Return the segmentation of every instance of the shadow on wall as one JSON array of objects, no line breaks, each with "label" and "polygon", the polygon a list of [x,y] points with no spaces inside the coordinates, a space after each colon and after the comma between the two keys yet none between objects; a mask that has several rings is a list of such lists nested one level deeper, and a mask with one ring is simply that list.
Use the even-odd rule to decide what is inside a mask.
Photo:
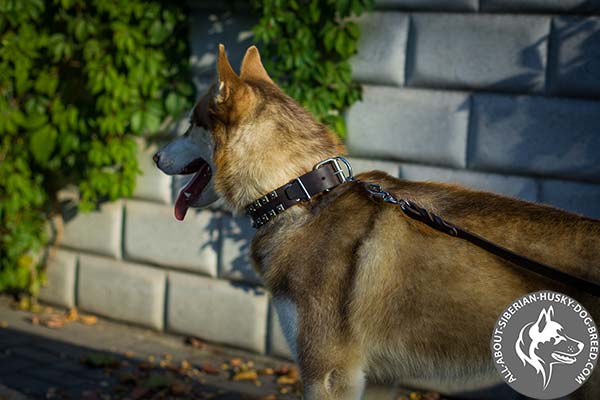
[{"label": "shadow on wall", "polygon": [[[477,170],[548,178],[541,181],[541,201],[596,217],[600,216],[600,186],[580,185],[581,193],[564,191],[559,198],[544,198],[544,186],[554,179],[573,180],[600,184],[600,138],[597,128],[600,124],[600,102],[574,98],[539,96],[518,96],[505,94],[473,93],[472,100],[467,157],[467,167]],[[553,20],[546,78],[546,93],[552,96],[600,97],[600,18],[559,17]],[[543,38],[536,43],[521,50],[519,57],[523,66],[535,69],[543,65],[543,60],[535,57],[538,47],[544,45],[549,38]],[[491,86],[491,90],[511,84],[529,89],[533,83],[533,72],[506,79]],[[558,185],[564,182],[554,180],[551,185]]]},{"label": "shadow on wall", "polygon": [[190,61],[195,84],[199,92],[205,88],[207,81],[212,81],[216,72],[216,59],[219,43],[225,44],[230,62],[236,69],[240,66],[245,51],[252,43],[252,28],[257,20],[248,12],[240,12],[224,11],[219,13],[195,13],[191,15],[191,41],[191,56]]},{"label": "shadow on wall", "polygon": [[519,88],[523,91],[536,91],[540,86],[540,73],[543,77],[545,69],[545,61],[542,56],[546,53],[542,50],[547,47],[548,35],[545,35],[532,44],[520,50],[518,56],[518,64],[529,71],[498,81],[485,89],[504,91],[508,88]]},{"label": "shadow on wall", "polygon": [[552,92],[577,96],[591,96],[600,99],[600,17],[593,18],[571,17],[560,17],[553,20],[553,27],[550,52],[554,55],[553,64],[549,66],[549,90]]},{"label": "shadow on wall", "polygon": [[201,250],[207,247],[214,249],[219,255],[219,276],[232,280],[231,284],[247,291],[251,291],[256,294],[261,294],[265,291],[259,287],[247,285],[241,282],[248,283],[252,285],[262,285],[262,279],[255,271],[250,260],[250,250],[251,242],[255,232],[249,220],[246,216],[234,216],[225,211],[211,212],[211,217],[206,229],[209,231],[210,240],[204,243],[200,249]]}]

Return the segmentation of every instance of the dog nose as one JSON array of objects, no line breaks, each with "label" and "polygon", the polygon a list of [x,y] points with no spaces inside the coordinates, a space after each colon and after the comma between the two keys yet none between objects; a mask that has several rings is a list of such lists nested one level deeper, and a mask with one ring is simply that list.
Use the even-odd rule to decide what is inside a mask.
[{"label": "dog nose", "polygon": [[154,154],[153,158],[152,158],[155,163],[158,164],[158,163],[160,159],[160,152],[158,152]]}]

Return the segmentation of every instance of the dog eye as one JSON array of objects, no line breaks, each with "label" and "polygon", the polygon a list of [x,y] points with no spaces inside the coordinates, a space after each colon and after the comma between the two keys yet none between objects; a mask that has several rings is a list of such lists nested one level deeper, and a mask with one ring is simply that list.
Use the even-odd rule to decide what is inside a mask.
[{"label": "dog eye", "polygon": [[565,339],[559,336],[557,336],[552,339],[554,339],[554,343],[555,345],[562,341],[563,340]]}]

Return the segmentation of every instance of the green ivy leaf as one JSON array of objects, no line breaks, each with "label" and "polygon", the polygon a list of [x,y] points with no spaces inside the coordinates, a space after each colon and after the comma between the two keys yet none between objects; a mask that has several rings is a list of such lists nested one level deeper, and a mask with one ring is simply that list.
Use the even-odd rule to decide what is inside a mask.
[{"label": "green ivy leaf", "polygon": [[35,160],[42,165],[46,163],[56,146],[57,131],[50,126],[46,125],[32,133],[30,139],[30,149]]}]

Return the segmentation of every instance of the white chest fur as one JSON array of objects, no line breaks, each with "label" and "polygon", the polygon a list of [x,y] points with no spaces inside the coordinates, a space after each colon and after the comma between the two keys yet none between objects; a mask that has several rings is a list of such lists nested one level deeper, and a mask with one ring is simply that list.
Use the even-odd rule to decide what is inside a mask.
[{"label": "white chest fur", "polygon": [[277,313],[282,330],[292,354],[295,360],[297,360],[297,346],[298,324],[297,308],[293,301],[287,297],[273,297],[272,302]]}]

